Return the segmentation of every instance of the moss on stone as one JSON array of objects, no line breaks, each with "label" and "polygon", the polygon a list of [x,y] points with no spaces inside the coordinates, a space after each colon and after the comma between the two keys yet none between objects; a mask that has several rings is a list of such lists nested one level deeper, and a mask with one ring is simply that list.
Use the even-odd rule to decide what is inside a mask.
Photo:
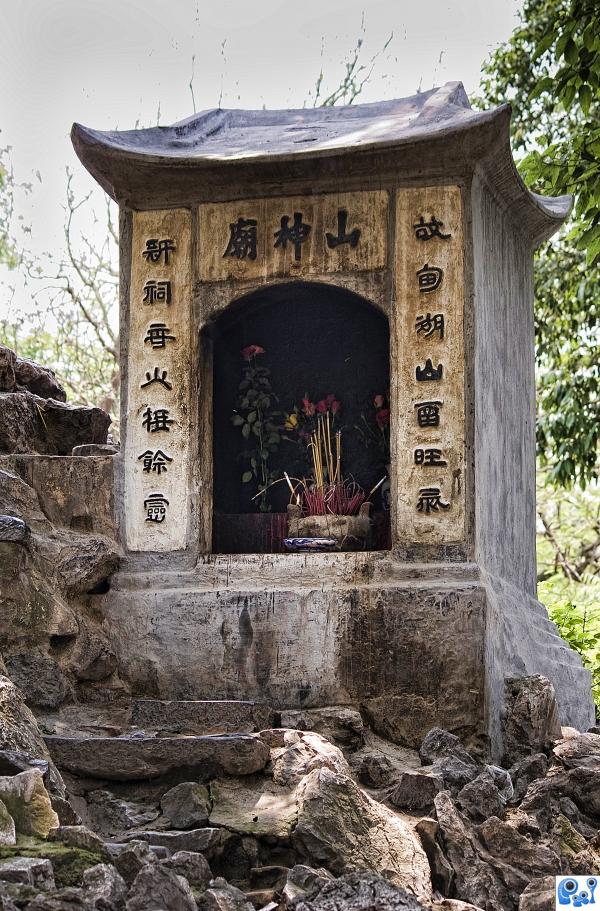
[{"label": "moss on stone", "polygon": [[57,841],[46,841],[26,836],[19,836],[15,846],[0,846],[0,860],[17,856],[22,856],[49,859],[53,867],[56,884],[58,888],[81,885],[84,871],[90,867],[105,862],[105,858],[95,852],[67,845]]}]

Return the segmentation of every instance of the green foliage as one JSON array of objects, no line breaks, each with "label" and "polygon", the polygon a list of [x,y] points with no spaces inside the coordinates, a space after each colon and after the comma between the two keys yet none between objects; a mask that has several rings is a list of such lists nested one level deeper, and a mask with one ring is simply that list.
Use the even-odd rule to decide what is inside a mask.
[{"label": "green foliage", "polygon": [[584,666],[590,670],[592,675],[592,692],[597,707],[600,712],[600,579],[591,576],[583,583],[570,582],[561,576],[555,576],[539,586],[539,596],[548,608],[550,617],[556,624],[563,639],[581,655]]},{"label": "green foliage", "polygon": [[597,267],[600,260],[600,9],[594,0],[525,0],[519,26],[508,41],[499,47],[485,65],[481,87],[485,106],[510,102],[513,108],[512,139],[516,152],[521,155],[520,172],[536,191],[551,195],[573,193],[575,200],[573,219],[558,239],[540,251],[536,261],[536,322],[540,415],[538,426],[538,450],[542,463],[551,466],[551,480],[566,487],[576,482],[584,485],[598,475],[598,447],[600,427],[599,371],[600,355],[600,278]]}]

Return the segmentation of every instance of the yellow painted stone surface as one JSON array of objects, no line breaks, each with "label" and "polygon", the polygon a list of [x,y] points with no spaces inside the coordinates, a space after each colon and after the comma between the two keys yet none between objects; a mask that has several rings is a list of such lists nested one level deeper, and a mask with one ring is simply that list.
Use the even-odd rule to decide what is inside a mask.
[{"label": "yellow painted stone surface", "polygon": [[[185,548],[190,512],[189,490],[191,430],[190,424],[191,366],[194,346],[191,325],[192,280],[191,243],[191,212],[179,210],[135,212],[133,218],[132,255],[129,312],[128,371],[127,387],[128,407],[125,453],[125,507],[127,548],[136,551],[172,551]],[[143,255],[149,240],[171,240],[175,246],[166,263],[164,253],[156,263]],[[164,467],[159,470],[144,471],[145,458],[155,460],[157,454]],[[158,295],[147,282],[156,282],[163,299],[151,300]],[[167,289],[158,282],[170,282],[170,303],[166,301]],[[162,504],[150,498],[160,494],[168,503]],[[161,334],[171,336],[160,348]],[[163,517],[162,521],[149,521],[149,515]],[[154,346],[149,335],[156,337]]]},{"label": "yellow painted stone surface", "polygon": [[[463,541],[465,536],[465,416],[464,393],[464,288],[463,213],[460,189],[456,186],[398,189],[396,209],[395,292],[391,372],[394,434],[392,460],[395,465],[394,540],[403,543],[443,544]],[[434,217],[444,225],[438,229],[441,234],[451,234],[449,238],[433,236],[426,240],[417,239],[415,228],[422,216],[427,224]],[[438,402],[439,426],[419,426],[419,403]],[[429,358],[435,371],[442,367],[441,379],[417,381],[416,370],[425,368]],[[432,458],[444,461],[445,465],[427,464]],[[443,320],[443,338],[439,328],[440,316]]]},{"label": "yellow painted stone surface", "polygon": [[[384,269],[387,264],[387,233],[388,193],[383,191],[246,200],[224,203],[204,204],[199,207],[199,272],[201,281],[265,279],[282,276],[299,277],[308,275]],[[227,253],[232,227],[242,218],[246,230],[252,227],[247,221],[256,221],[256,259],[247,255],[242,258]],[[295,213],[302,213],[301,223],[310,226],[310,231],[300,246],[300,259],[295,258],[296,253],[293,242],[277,246],[276,232],[280,231],[282,217],[288,217],[287,229],[293,229]],[[345,234],[350,235],[356,229],[361,230],[358,242],[354,247],[349,243],[340,244],[332,248],[327,245],[327,234],[338,237],[339,229],[338,214],[341,209],[347,213]]]}]

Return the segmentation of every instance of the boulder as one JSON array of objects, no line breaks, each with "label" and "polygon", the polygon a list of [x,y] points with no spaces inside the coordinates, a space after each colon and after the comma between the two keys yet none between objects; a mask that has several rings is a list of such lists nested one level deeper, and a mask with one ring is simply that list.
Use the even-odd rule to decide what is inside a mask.
[{"label": "boulder", "polygon": [[157,807],[153,802],[148,804],[126,799],[116,795],[105,789],[96,789],[89,791],[86,798],[88,814],[91,826],[104,836],[112,836],[121,834],[131,829],[146,825],[157,819],[160,814]]},{"label": "boulder", "polygon": [[513,795],[514,801],[519,801],[523,799],[529,785],[533,780],[544,778],[548,768],[548,759],[544,753],[536,753],[527,756],[515,763],[510,770],[510,775],[513,782],[514,791]]},{"label": "boulder", "polygon": [[310,773],[297,787],[298,809],[298,821],[292,836],[292,843],[302,858],[322,864],[338,875],[352,869],[364,869],[383,874],[395,885],[401,885],[425,899],[430,898],[431,890],[428,861],[419,841],[411,826],[398,815],[372,799],[349,778],[326,768],[320,768]]},{"label": "boulder", "polygon": [[6,859],[0,859],[0,881],[14,883],[19,883],[46,890],[55,889],[54,873],[50,859],[24,856],[14,856]]},{"label": "boulder", "polygon": [[570,738],[561,740],[554,746],[553,755],[566,769],[581,768],[600,772],[600,734],[586,733]]},{"label": "boulder", "polygon": [[71,455],[75,457],[100,457],[113,456],[119,452],[119,447],[111,443],[101,444],[82,444],[73,447]]},{"label": "boulder", "polygon": [[78,848],[96,854],[104,859],[106,863],[111,863],[111,857],[102,839],[84,825],[60,825],[56,828],[52,829],[49,835],[49,841],[56,841],[74,848]]},{"label": "boulder", "polygon": [[322,887],[333,879],[332,875],[323,868],[315,869],[305,865],[296,865],[288,871],[285,885],[282,891],[282,897],[286,907],[296,900],[301,899],[309,900],[318,894]]},{"label": "boulder", "polygon": [[398,772],[388,756],[378,750],[364,749],[350,757],[350,763],[354,773],[361,783],[368,787],[378,789],[392,784]]},{"label": "boulder", "polygon": [[127,911],[187,911],[196,911],[196,902],[187,880],[166,867],[159,864],[145,864],[137,875],[131,887],[126,905]]},{"label": "boulder", "polygon": [[28,527],[22,519],[9,515],[0,515],[0,541],[22,543],[27,540],[29,533]]},{"label": "boulder", "polygon": [[546,876],[531,881],[526,887],[520,897],[518,911],[555,911],[556,906],[555,901],[555,880],[554,876]]},{"label": "boulder", "polygon": [[59,826],[58,817],[52,807],[51,801],[43,782],[43,774],[37,769],[31,769],[10,777],[0,777],[0,797],[14,821],[16,830],[20,834],[46,838],[51,830]]},{"label": "boulder", "polygon": [[70,455],[74,446],[84,443],[106,443],[110,417],[98,407],[70,405],[53,398],[46,399],[26,391],[0,395],[0,452],[11,453],[44,453],[52,455]]},{"label": "boulder", "polygon": [[484,769],[492,778],[495,785],[499,792],[500,796],[504,802],[510,801],[514,794],[514,789],[510,773],[505,769],[498,766],[487,764]]},{"label": "boulder", "polygon": [[13,750],[0,750],[0,776],[7,776],[14,775],[32,768],[38,768],[44,776],[47,776],[49,771],[49,764],[48,760],[42,759],[37,759],[22,752]]},{"label": "boulder", "polygon": [[274,713],[270,707],[261,703],[243,700],[173,700],[137,699],[133,704],[131,720],[133,724],[145,730],[160,730],[191,734],[217,734],[258,732],[271,727],[274,722]]},{"label": "boulder", "polygon": [[[62,402],[66,402],[66,393],[64,388],[57,379],[55,373],[52,369],[39,365],[32,360],[16,356],[14,363],[14,372],[16,388],[24,389],[42,398],[50,398]],[[14,391],[9,389],[5,391]]]},{"label": "boulder", "polygon": [[406,770],[399,775],[388,794],[389,801],[398,808],[410,810],[421,810],[433,807],[433,801],[436,794],[443,790],[444,783],[441,777],[425,770]]},{"label": "boulder", "polygon": [[453,881],[453,871],[441,848],[438,838],[439,826],[437,820],[427,817],[422,817],[415,825],[415,829],[420,839],[430,865],[433,889],[444,896],[450,893]]},{"label": "boulder", "polygon": [[509,766],[532,753],[549,751],[555,741],[562,738],[558,707],[553,686],[548,679],[540,675],[507,678],[505,688],[505,707],[502,722],[502,732],[504,747],[504,765]]},{"label": "boulder", "polygon": [[284,787],[268,779],[237,779],[225,778],[211,782],[210,789],[212,808],[210,815],[210,826],[218,826],[243,834],[265,837],[272,837],[284,840],[289,838],[297,820],[298,809],[295,790]]},{"label": "boulder", "polygon": [[81,776],[116,781],[146,780],[177,772],[205,778],[213,777],[221,772],[233,776],[251,774],[263,768],[269,757],[268,747],[255,735],[239,734],[160,738],[154,737],[67,737],[52,735],[46,736],[46,743],[55,761],[60,768]]},{"label": "boulder", "polygon": [[419,749],[419,755],[423,765],[430,765],[443,758],[451,757],[458,760],[466,765],[478,768],[475,760],[462,745],[460,739],[455,735],[441,728],[431,728],[423,740]]},{"label": "boulder", "polygon": [[530,880],[526,875],[495,858],[484,849],[475,832],[454,806],[450,793],[443,791],[435,797],[435,809],[438,822],[441,845],[453,871],[453,888],[458,899],[471,903],[487,911],[518,911],[518,897]]},{"label": "boulder", "polygon": [[120,558],[113,541],[99,536],[80,535],[76,544],[62,549],[60,553],[57,565],[57,578],[63,589],[68,595],[75,595],[87,593],[106,580],[117,570]]},{"label": "boulder", "polygon": [[125,842],[141,840],[152,846],[161,846],[166,848],[171,852],[190,851],[205,854],[209,859],[220,852],[230,835],[224,829],[208,827],[195,830],[181,831],[160,831],[144,830],[125,837]]},{"label": "boulder", "polygon": [[15,368],[16,356],[14,351],[4,345],[0,345],[0,393],[13,392],[16,390],[16,381]]},{"label": "boulder", "polygon": [[479,768],[474,764],[465,762],[458,758],[453,756],[442,756],[434,762],[430,768],[433,773],[441,777],[444,782],[445,787],[455,793],[467,784],[475,779],[479,773]]},{"label": "boulder", "polygon": [[207,889],[197,899],[197,905],[198,911],[254,911],[254,907],[246,898],[245,894],[235,887],[226,882],[224,878],[217,878],[212,880]]},{"label": "boulder", "polygon": [[505,804],[490,772],[486,769],[473,780],[465,785],[459,792],[457,796],[458,805],[473,821],[480,822],[491,816],[501,817],[504,813]]},{"label": "boulder", "polygon": [[426,907],[411,894],[404,889],[391,884],[382,877],[370,872],[354,872],[324,884],[318,893],[311,899],[302,899],[294,905],[294,911],[374,911],[374,909],[385,909],[385,911],[427,911]]},{"label": "boulder", "polygon": [[28,705],[40,709],[54,710],[60,706],[68,697],[72,696],[72,690],[59,665],[55,660],[45,655],[37,653],[18,653],[6,658],[7,669],[11,678],[21,691]]},{"label": "boulder", "polygon": [[209,865],[205,857],[198,852],[180,851],[163,860],[162,864],[167,867],[175,873],[185,878],[194,889],[201,890],[206,889],[213,876]]},{"label": "boulder", "polygon": [[477,831],[485,846],[491,855],[517,869],[529,878],[546,874],[557,874],[561,872],[561,865],[560,860],[555,851],[542,842],[535,842],[531,839],[523,836],[511,825],[495,817],[491,817],[477,827]]},{"label": "boulder", "polygon": [[156,856],[146,841],[137,840],[132,842],[121,848],[113,859],[114,866],[127,884],[131,885],[142,868],[148,864],[157,862]]},{"label": "boulder", "polygon": [[281,713],[281,727],[316,732],[343,749],[354,751],[361,747],[364,741],[365,731],[364,723],[360,712],[351,707],[342,705],[300,710],[286,710]]},{"label": "boulder", "polygon": [[[7,750],[25,754],[36,759],[50,760],[50,756],[34,716],[25,704],[22,696],[9,678],[0,674],[0,750]],[[57,780],[60,780],[54,770]]]},{"label": "boulder", "polygon": [[0,911],[18,911],[17,907],[12,900],[11,896],[5,885],[0,881]]},{"label": "boulder", "polygon": [[209,794],[206,787],[195,782],[182,782],[169,790],[161,797],[161,809],[170,822],[170,829],[191,829],[200,828],[207,825],[211,809]]},{"label": "boulder", "polygon": [[3,801],[0,799],[0,845],[12,845],[16,844],[16,836],[15,823]]},{"label": "boulder", "polygon": [[431,727],[432,704],[430,700],[419,695],[411,694],[384,694],[367,700],[360,705],[373,729],[378,735],[395,743],[411,748],[417,749],[427,732]]},{"label": "boulder", "polygon": [[335,772],[346,775],[350,775],[350,769],[340,749],[336,747],[319,734],[308,732],[301,732],[292,730],[283,732],[283,746],[279,748],[273,748],[271,752],[271,767],[273,780],[280,785],[291,786],[297,783],[306,775],[317,768],[328,768]]},{"label": "boulder", "polygon": [[86,898],[93,903],[97,909],[110,909],[116,911],[124,908],[127,895],[127,885],[114,866],[107,864],[98,864],[85,870],[82,879],[83,888]]}]

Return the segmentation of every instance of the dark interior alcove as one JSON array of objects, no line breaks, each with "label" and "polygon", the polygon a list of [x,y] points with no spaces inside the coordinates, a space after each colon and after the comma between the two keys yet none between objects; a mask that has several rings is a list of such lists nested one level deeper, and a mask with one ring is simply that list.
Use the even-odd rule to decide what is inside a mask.
[{"label": "dark interior alcove", "polygon": [[[365,298],[339,287],[317,283],[293,282],[263,288],[233,302],[208,331],[213,349],[214,551],[221,552],[264,549],[249,541],[248,548],[229,540],[233,521],[226,517],[257,512],[257,505],[250,500],[257,487],[240,480],[244,466],[240,458],[243,442],[240,430],[231,423],[243,367],[242,349],[249,345],[260,345],[266,352],[258,361],[271,370],[272,386],[278,396],[281,411],[289,412],[307,393],[314,402],[332,392],[342,403],[339,420],[342,431],[344,475],[351,475],[367,492],[382,476],[386,470],[379,450],[375,444],[367,447],[356,429],[363,413],[371,422],[374,418],[373,397],[389,390],[389,329],[387,317]],[[271,463],[282,477],[284,469],[291,474],[308,472],[303,449],[291,442],[283,442]],[[280,484],[271,491],[272,513],[285,513],[289,497],[288,486]],[[374,496],[375,510],[381,506],[380,496]],[[249,517],[246,528],[251,529],[252,521]]]}]

